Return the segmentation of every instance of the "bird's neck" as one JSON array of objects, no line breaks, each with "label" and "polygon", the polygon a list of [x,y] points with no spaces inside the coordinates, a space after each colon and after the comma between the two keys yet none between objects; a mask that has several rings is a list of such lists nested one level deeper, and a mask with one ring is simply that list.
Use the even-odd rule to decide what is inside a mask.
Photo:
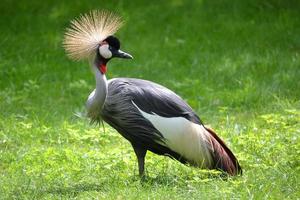
[{"label": "bird's neck", "polygon": [[88,117],[89,117],[95,120],[99,118],[102,109],[105,102],[106,97],[107,93],[107,80],[105,75],[106,69],[106,62],[101,59],[99,55],[96,55],[95,61],[91,62],[92,70],[95,76],[96,82],[96,88],[90,95],[87,102],[87,111]]}]

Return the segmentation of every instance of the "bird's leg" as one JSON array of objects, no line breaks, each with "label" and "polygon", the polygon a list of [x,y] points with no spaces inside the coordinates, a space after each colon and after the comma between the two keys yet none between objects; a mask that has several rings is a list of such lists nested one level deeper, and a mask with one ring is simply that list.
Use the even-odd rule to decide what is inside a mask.
[{"label": "bird's leg", "polygon": [[147,150],[143,148],[132,144],[133,147],[136,155],[137,157],[138,162],[139,172],[140,177],[144,177],[144,163]]}]

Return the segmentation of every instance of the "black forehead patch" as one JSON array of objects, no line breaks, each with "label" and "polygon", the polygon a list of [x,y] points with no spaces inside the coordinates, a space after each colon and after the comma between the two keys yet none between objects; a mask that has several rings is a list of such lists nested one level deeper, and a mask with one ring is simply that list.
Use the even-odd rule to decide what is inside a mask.
[{"label": "black forehead patch", "polygon": [[114,48],[119,50],[120,48],[120,41],[114,36],[110,36],[105,39],[105,40],[110,46],[114,47]]}]

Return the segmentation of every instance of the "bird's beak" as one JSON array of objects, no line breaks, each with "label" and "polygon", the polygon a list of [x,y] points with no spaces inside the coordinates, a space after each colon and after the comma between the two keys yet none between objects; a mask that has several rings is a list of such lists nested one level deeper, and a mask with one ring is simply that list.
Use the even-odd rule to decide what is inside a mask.
[{"label": "bird's beak", "polygon": [[122,50],[118,50],[114,52],[113,55],[115,57],[129,59],[133,59],[133,57],[129,54],[125,52],[122,51]]}]

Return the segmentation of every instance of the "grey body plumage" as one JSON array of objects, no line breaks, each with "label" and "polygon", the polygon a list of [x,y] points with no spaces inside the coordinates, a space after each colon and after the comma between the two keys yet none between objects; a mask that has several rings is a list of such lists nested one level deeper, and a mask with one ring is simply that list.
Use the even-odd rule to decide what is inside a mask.
[{"label": "grey body plumage", "polygon": [[[165,155],[175,159],[183,163],[187,163],[201,168],[218,169],[226,171],[230,174],[236,174],[241,172],[241,169],[236,158],[219,137],[210,129],[205,129],[211,136],[207,139],[210,146],[209,152],[212,156],[212,164],[207,166],[204,165],[200,166],[196,161],[181,154],[169,147],[162,133],[147,119],[142,115],[139,109],[149,114],[158,115],[167,118],[176,118],[181,117],[193,123],[204,127],[200,119],[190,106],[180,97],[170,90],[158,84],[145,80],[129,78],[116,78],[108,81],[108,92],[102,111],[98,110],[102,119],[114,128],[131,143],[138,157],[140,174],[144,174],[144,159],[147,149],[159,155]],[[141,156],[136,152],[142,152]],[[198,158],[204,160],[210,158]],[[184,134],[190,134],[188,132]]]},{"label": "grey body plumage", "polygon": [[134,145],[151,151],[157,154],[170,156],[184,163],[188,162],[185,158],[163,145],[165,142],[163,135],[146,119],[142,115],[134,104],[135,104],[144,111],[150,113],[154,113],[159,115],[168,117],[183,116],[188,116],[199,123],[200,121],[196,114],[192,110],[178,95],[166,88],[153,82],[139,79],[129,78],[116,78],[108,81],[108,94],[105,103],[101,112],[101,116],[104,120],[106,122],[116,129],[119,133]]}]

